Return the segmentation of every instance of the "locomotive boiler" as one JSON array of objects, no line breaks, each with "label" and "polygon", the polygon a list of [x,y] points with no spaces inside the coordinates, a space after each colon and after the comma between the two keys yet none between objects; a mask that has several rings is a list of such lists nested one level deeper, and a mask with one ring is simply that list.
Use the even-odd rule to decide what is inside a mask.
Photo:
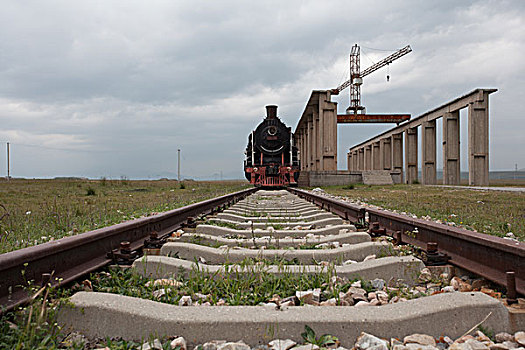
[{"label": "locomotive boiler", "polygon": [[244,169],[246,178],[252,184],[258,187],[277,187],[296,186],[299,175],[299,168],[298,150],[293,144],[293,134],[290,127],[288,127],[277,117],[277,106],[269,104],[266,108],[266,117],[248,137],[248,144],[245,153]]}]

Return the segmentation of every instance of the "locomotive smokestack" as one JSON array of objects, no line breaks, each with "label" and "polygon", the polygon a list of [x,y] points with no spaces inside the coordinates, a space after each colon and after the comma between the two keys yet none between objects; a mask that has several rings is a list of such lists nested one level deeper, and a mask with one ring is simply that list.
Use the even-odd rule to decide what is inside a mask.
[{"label": "locomotive smokestack", "polygon": [[266,107],[267,115],[267,119],[275,119],[277,116],[277,110],[278,106],[274,105],[267,105]]}]

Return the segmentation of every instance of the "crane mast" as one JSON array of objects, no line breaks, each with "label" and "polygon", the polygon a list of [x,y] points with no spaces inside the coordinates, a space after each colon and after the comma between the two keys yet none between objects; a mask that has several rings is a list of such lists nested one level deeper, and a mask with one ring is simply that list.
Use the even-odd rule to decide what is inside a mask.
[{"label": "crane mast", "polygon": [[351,50],[349,62],[350,62],[350,78],[336,88],[331,90],[332,94],[336,95],[348,87],[350,87],[350,105],[347,109],[347,114],[356,114],[366,108],[361,105],[361,86],[363,82],[362,78],[383,67],[388,65],[399,58],[411,52],[412,48],[408,45],[385,58],[361,72],[360,69],[360,48],[356,43]]}]

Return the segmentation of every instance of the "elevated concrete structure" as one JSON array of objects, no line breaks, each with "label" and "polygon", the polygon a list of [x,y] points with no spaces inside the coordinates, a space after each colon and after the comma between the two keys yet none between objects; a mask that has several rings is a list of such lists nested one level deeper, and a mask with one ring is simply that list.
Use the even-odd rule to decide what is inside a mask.
[{"label": "elevated concrete structure", "polygon": [[[348,171],[385,170],[399,171],[403,180],[403,163],[405,172],[404,182],[410,184],[418,181],[418,133],[422,134],[422,184],[436,184],[436,148],[436,120],[443,117],[443,184],[460,184],[460,128],[459,109],[468,108],[468,115],[469,185],[482,186],[488,186],[489,162],[489,137],[488,133],[489,123],[489,95],[498,89],[476,89],[465,95],[455,99],[366,141],[351,148],[348,153]],[[403,135],[405,140],[405,157],[403,161]],[[381,159],[376,162],[376,156]]]},{"label": "elevated concrete structure", "polygon": [[331,101],[331,93],[328,91],[313,91],[296,128],[294,135],[294,143],[298,148],[300,153],[301,171],[337,171],[337,103]]}]

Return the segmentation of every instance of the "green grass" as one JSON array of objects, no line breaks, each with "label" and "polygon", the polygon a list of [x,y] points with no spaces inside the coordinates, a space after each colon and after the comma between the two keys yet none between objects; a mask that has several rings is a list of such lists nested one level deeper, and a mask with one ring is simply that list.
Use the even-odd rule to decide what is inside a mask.
[{"label": "green grass", "polygon": [[210,225],[221,227],[223,227],[238,230],[242,230],[242,227],[234,223],[220,221],[212,219],[205,221],[205,224]]},{"label": "green grass", "polygon": [[[163,288],[158,286],[154,287],[152,283],[146,287],[146,283],[152,280],[136,274],[131,269],[123,270],[112,270],[108,273],[94,274],[91,277],[94,291],[105,292],[136,297],[173,304],[177,304],[182,296],[190,295],[195,302],[196,294],[200,293],[207,296],[205,300],[214,305],[221,299],[230,305],[257,305],[268,302],[274,295],[278,295],[282,298],[293,296],[297,290],[306,290],[316,288],[321,288],[324,298],[339,298],[339,292],[347,290],[350,286],[351,281],[345,281],[341,283],[332,283],[331,279],[334,274],[333,268],[327,267],[324,272],[309,275],[305,274],[299,275],[285,274],[278,276],[265,271],[267,265],[246,262],[241,265],[225,265],[228,272],[211,274],[205,271],[194,269],[187,278],[178,275],[177,279],[184,284],[180,287],[165,287],[166,294],[157,299],[153,294],[154,291]],[[246,271],[246,269],[252,273],[247,274],[241,271]],[[284,270],[287,266],[282,265]]]},{"label": "green grass", "polygon": [[346,197],[400,212],[411,213],[419,217],[428,216],[435,220],[440,220],[444,223],[453,222],[458,226],[484,233],[497,236],[504,236],[509,232],[513,232],[520,241],[525,241],[525,193],[474,190],[416,185],[400,185],[378,186],[356,185],[353,189],[337,186],[322,188],[328,193]]},{"label": "green grass", "polygon": [[183,190],[177,181],[163,180],[154,181],[112,180],[102,179],[100,180],[22,180],[0,181],[0,253],[11,251],[88,231],[137,218],[144,217],[243,189],[250,186],[244,181],[202,182],[186,181]]}]

